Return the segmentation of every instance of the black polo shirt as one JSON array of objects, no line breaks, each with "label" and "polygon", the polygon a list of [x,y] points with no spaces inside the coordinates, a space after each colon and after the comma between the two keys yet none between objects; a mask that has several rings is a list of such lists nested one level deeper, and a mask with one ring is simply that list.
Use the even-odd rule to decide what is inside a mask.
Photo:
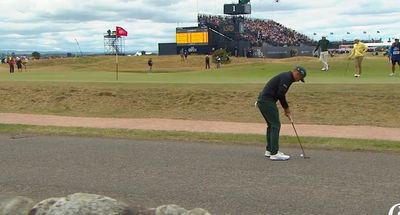
[{"label": "black polo shirt", "polygon": [[258,97],[258,101],[273,101],[277,102],[279,100],[282,107],[284,108],[288,108],[289,106],[286,99],[286,94],[289,88],[293,82],[295,82],[291,71],[287,71],[289,72],[284,72],[274,77],[266,83],[266,84],[263,89],[260,93]]}]

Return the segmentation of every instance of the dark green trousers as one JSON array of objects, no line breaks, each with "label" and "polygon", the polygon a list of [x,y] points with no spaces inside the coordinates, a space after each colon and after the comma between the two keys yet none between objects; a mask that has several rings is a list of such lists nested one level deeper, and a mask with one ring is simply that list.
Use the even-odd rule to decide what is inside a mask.
[{"label": "dark green trousers", "polygon": [[266,135],[266,150],[270,151],[272,155],[273,154],[276,154],[279,150],[279,138],[281,125],[279,117],[279,113],[276,102],[272,101],[258,101],[257,105],[259,109],[267,124]]}]

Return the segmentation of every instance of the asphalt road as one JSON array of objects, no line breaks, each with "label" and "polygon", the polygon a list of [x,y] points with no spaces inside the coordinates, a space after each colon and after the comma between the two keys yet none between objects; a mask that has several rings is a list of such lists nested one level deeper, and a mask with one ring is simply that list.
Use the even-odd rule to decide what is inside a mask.
[{"label": "asphalt road", "polygon": [[213,214],[252,215],[259,214],[300,215],[325,214],[387,214],[391,206],[400,202],[400,155],[379,153],[306,150],[311,159],[306,160],[299,157],[300,150],[296,148],[281,150],[293,156],[291,160],[286,162],[270,161],[264,158],[263,146],[251,146],[219,144],[145,141],[117,139],[45,136],[18,136],[14,138],[0,134],[0,194],[17,194],[40,200],[51,197],[56,197],[78,192],[85,192],[106,195],[126,202],[131,205],[154,207],[165,204],[177,204],[188,209],[199,207],[209,210]]}]

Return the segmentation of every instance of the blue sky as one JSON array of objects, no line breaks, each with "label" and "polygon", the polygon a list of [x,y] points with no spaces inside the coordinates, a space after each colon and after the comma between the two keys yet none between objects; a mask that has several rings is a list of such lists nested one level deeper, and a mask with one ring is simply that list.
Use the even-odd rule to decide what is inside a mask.
[{"label": "blue sky", "polygon": [[[198,13],[214,15],[223,15],[223,3],[234,3],[238,1],[226,0],[176,0],[172,1],[166,0],[87,0],[83,1],[73,0],[0,0],[0,50],[16,50],[78,52],[77,40],[83,52],[104,52],[103,34],[109,29],[114,30],[117,25],[122,27],[128,31],[128,36],[125,40],[126,52],[141,50],[157,51],[158,43],[175,42],[175,27],[195,26]],[[315,39],[319,39],[321,35],[328,35],[328,39],[333,40],[347,39],[351,40],[357,37],[362,39],[381,38],[387,39],[400,36],[398,25],[400,21],[400,11],[395,0],[281,0],[277,3],[273,0],[251,0],[252,10],[251,18],[271,19]]]}]

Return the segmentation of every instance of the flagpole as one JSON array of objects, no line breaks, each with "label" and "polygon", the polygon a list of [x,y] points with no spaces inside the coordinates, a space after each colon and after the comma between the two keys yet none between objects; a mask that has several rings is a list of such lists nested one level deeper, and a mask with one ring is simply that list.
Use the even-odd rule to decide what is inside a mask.
[{"label": "flagpole", "polygon": [[[115,42],[120,42],[119,41],[118,39],[123,36],[128,36],[128,32],[124,29],[122,27],[116,26],[116,37]],[[115,45],[116,57],[116,80],[118,80],[118,52],[119,48],[118,47],[118,43],[117,44],[113,44]],[[121,47],[122,49],[122,44]]]},{"label": "flagpole", "polygon": [[118,52],[116,48],[116,80],[118,80]]}]

